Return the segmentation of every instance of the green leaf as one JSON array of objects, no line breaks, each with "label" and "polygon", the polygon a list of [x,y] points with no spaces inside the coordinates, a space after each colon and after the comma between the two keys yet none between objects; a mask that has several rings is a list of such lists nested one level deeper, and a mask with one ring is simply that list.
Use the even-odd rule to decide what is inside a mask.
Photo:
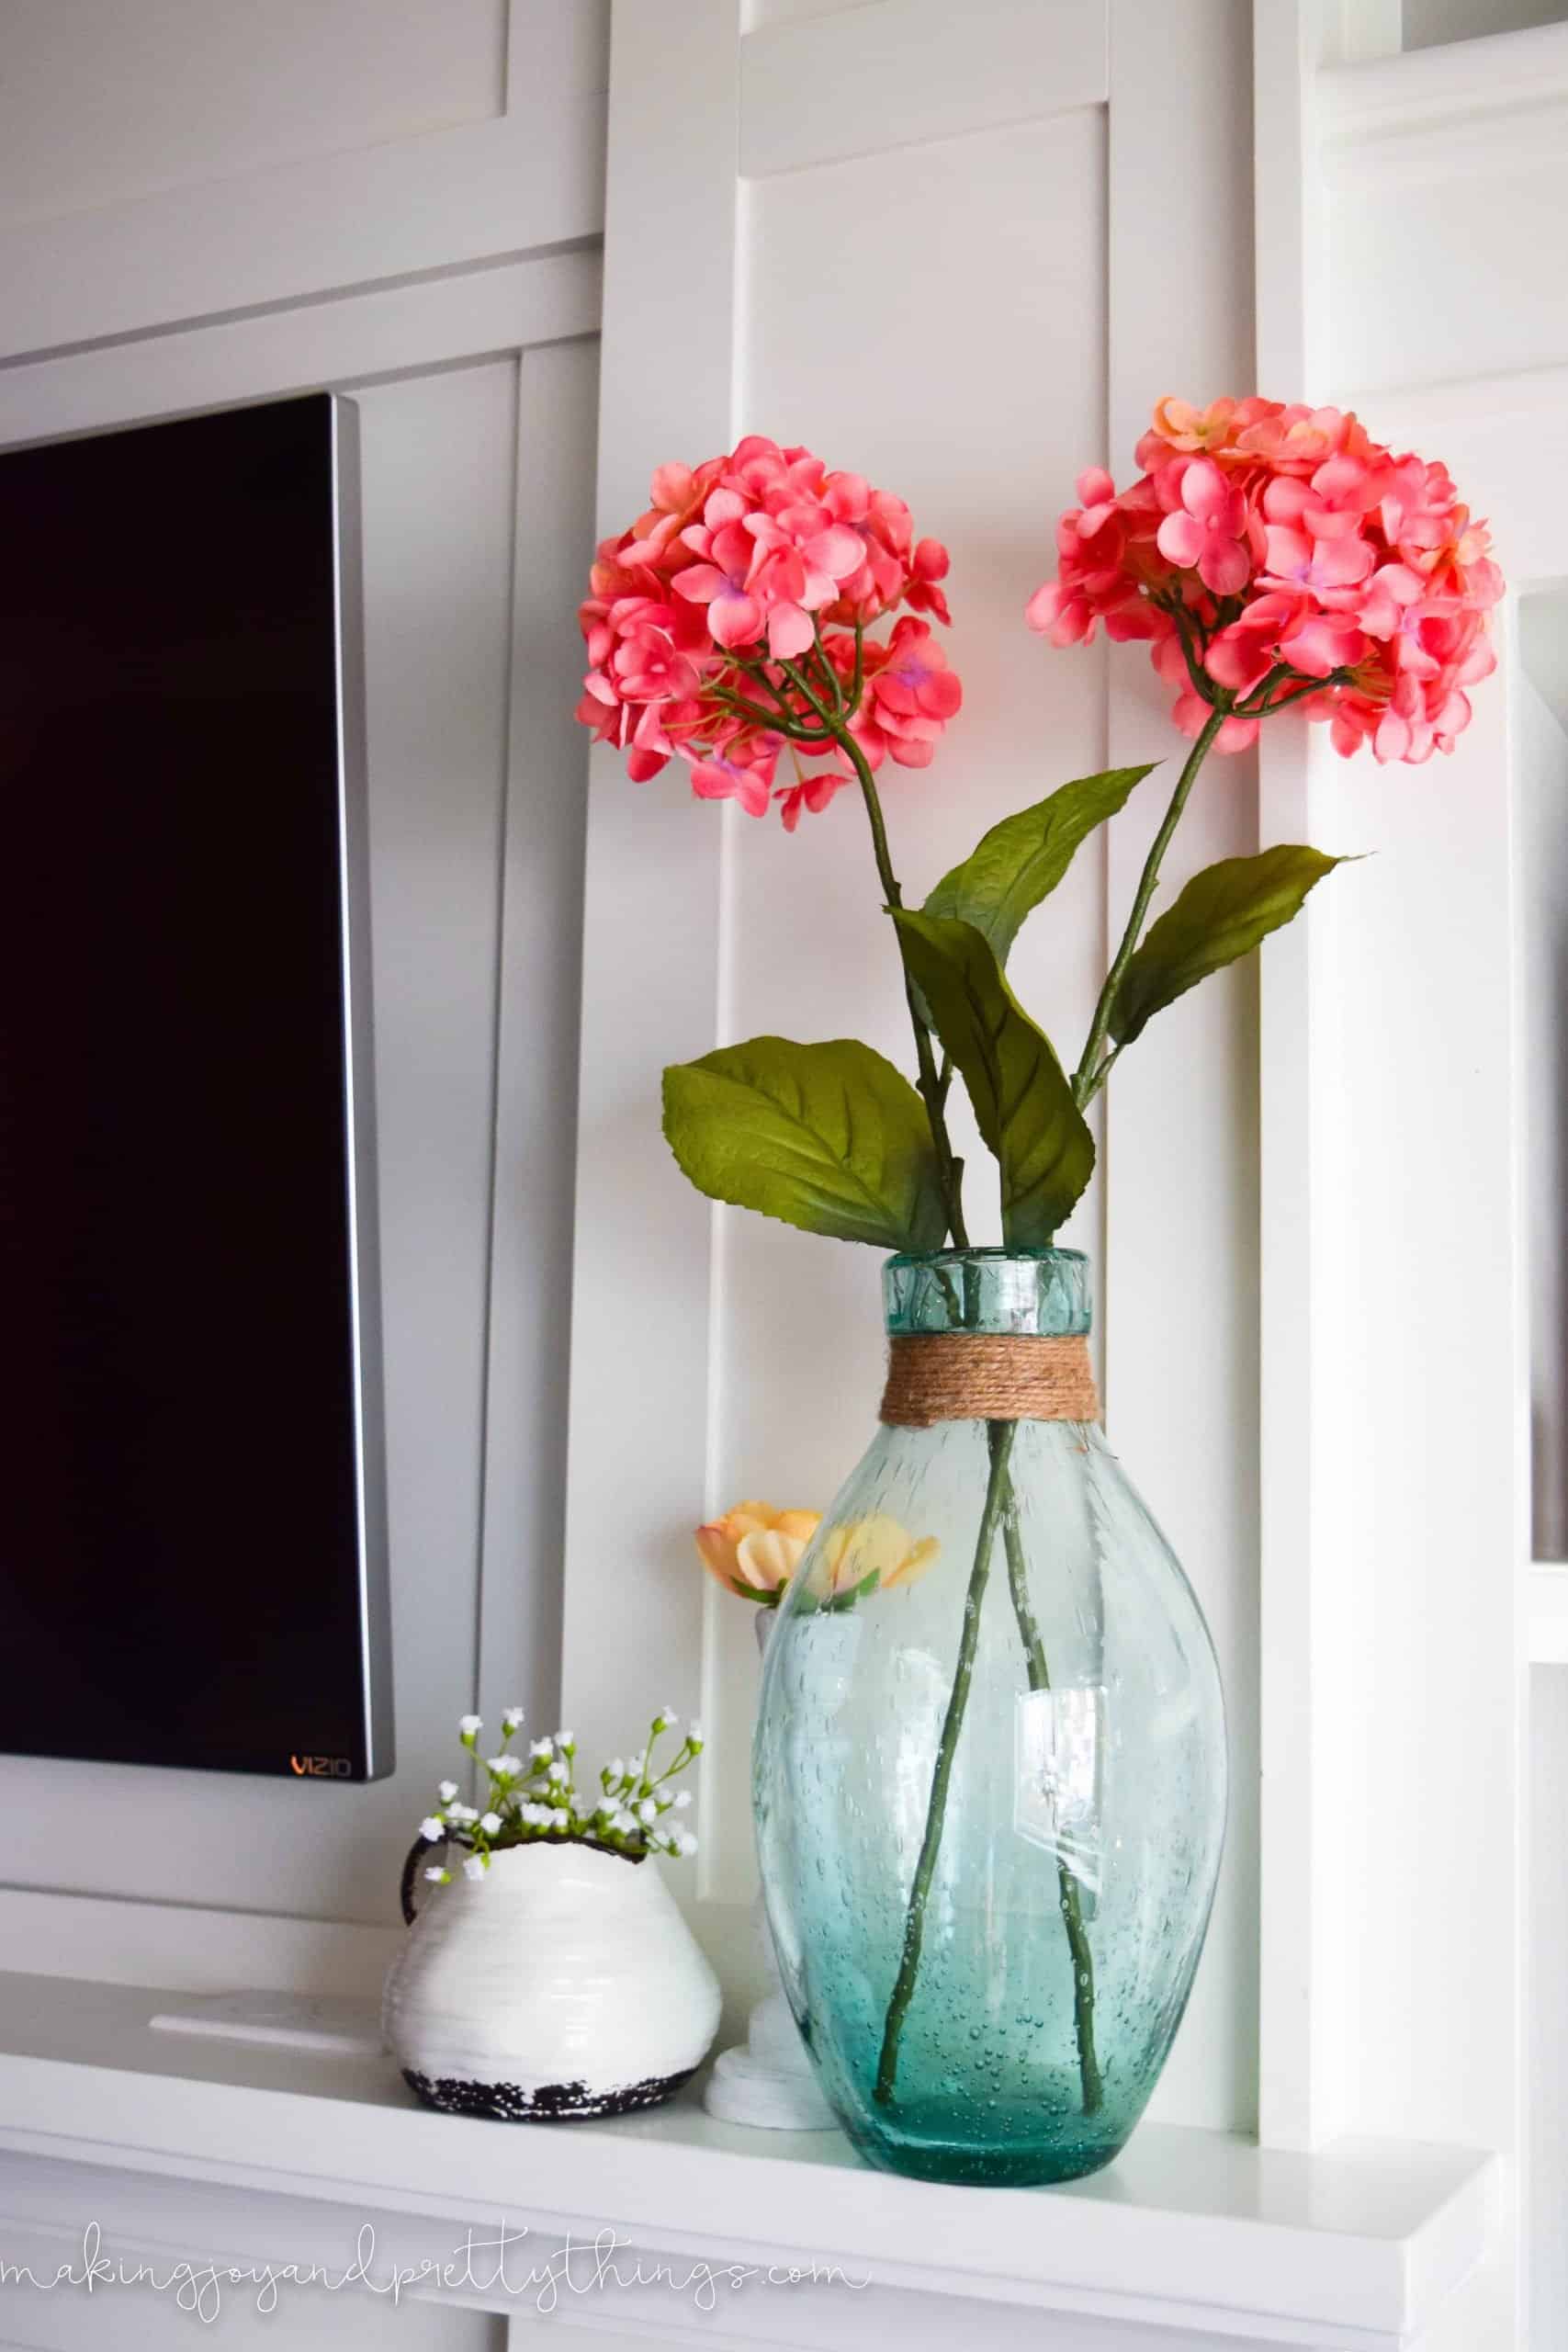
[{"label": "green leaf", "polygon": [[1094,1144],[1050,1042],[1013,998],[989,944],[972,924],[923,912],[896,914],[906,967],[930,1008],[942,1044],[964,1077],[982,1135],[1001,1167],[1003,1238],[1010,1248],[1047,1246],[1086,1187],[1094,1164]]},{"label": "green leaf", "polygon": [[1092,831],[1122,808],[1135,786],[1151,772],[1151,763],[1108,771],[1069,782],[1040,802],[1003,820],[985,835],[971,856],[942,877],[923,902],[926,914],[967,922],[982,933],[1003,966],[1024,919],[1062,881],[1078,847]]},{"label": "green leaf", "polygon": [[684,1174],[705,1194],[822,1235],[893,1250],[930,1250],[942,1247],[946,1225],[927,1114],[919,1094],[890,1062],[852,1038],[808,1045],[765,1035],[665,1069],[663,1131]]},{"label": "green leaf", "polygon": [[1120,1046],[1135,1040],[1152,1016],[1209,975],[1250,953],[1267,935],[1294,919],[1313,888],[1341,860],[1306,846],[1283,843],[1255,855],[1222,861],[1200,872],[1185,887],[1170,908],[1154,922],[1126,968],[1112,1008],[1110,1032]]}]

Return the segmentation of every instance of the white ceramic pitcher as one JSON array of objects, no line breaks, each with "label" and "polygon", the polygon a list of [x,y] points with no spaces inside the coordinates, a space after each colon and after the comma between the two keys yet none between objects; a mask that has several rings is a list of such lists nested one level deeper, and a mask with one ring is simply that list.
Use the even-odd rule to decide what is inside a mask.
[{"label": "white ceramic pitcher", "polygon": [[580,1842],[538,1840],[499,1850],[481,1879],[457,1873],[413,1914],[407,1871],[403,1906],[412,1922],[408,1941],[389,1973],[383,2002],[383,2034],[412,2087],[424,2102],[444,2111],[513,2120],[603,2117],[656,2104],[671,2096],[700,2064],[715,2037],[720,2011],[719,1984],[653,1860],[636,1860]]}]

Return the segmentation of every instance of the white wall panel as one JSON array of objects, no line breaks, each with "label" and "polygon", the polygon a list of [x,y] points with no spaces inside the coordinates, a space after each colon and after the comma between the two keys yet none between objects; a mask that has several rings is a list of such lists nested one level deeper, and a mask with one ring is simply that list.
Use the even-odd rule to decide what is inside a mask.
[{"label": "white wall panel", "polygon": [[[418,275],[445,275],[596,235],[602,224],[607,0],[506,0],[502,35],[489,0],[392,6],[364,0],[285,0],[263,12],[190,0],[147,0],[133,11],[94,0],[22,0],[17,39],[0,22],[0,102],[28,129],[9,220],[0,207],[0,349],[11,359],[303,300]],[[83,16],[112,30],[99,41],[66,40]],[[273,26],[299,28],[299,41],[273,40]]]},{"label": "white wall panel", "polygon": [[27,1884],[369,1920],[395,1916],[395,1869],[434,1780],[451,1766],[454,1722],[476,1692],[490,1298],[502,829],[509,737],[515,740],[513,1018],[537,1010],[545,1050],[520,1050],[512,1068],[498,1197],[507,1284],[492,1339],[508,1362],[499,1458],[508,1476],[489,1532],[496,1595],[486,1674],[544,1706],[554,1692],[555,1557],[564,1437],[557,1404],[561,1272],[568,1235],[581,766],[552,707],[569,707],[576,658],[561,620],[544,621],[534,584],[525,595],[527,659],[512,663],[513,538],[526,582],[547,579],[586,524],[592,349],[566,345],[527,357],[527,465],[535,480],[517,485],[518,362],[503,359],[361,390],[374,983],[398,1773],[368,1789],[303,1788],[291,1782],[4,1758],[0,1784],[17,1832],[6,1842],[6,1873]]},{"label": "white wall panel", "polygon": [[8,0],[0,17],[0,223],[9,225],[491,118],[505,107],[505,0],[271,0],[261,9],[239,0]]},{"label": "white wall panel", "polygon": [[[1568,356],[1568,321],[1557,272],[1540,266],[1540,256],[1561,252],[1568,236],[1568,179],[1561,162],[1568,141],[1568,24],[1556,24],[1333,71],[1323,81],[1324,170],[1328,201],[1326,266],[1334,289],[1333,362],[1337,390],[1360,396],[1471,375],[1543,368]],[[1376,404],[1368,403],[1368,422],[1378,432]]]},{"label": "white wall panel", "polygon": [[[886,767],[879,779],[896,868],[912,904],[1001,817],[1103,762],[1103,672],[1099,655],[1054,653],[1022,626],[1022,606],[1048,567],[1049,527],[1076,468],[1099,455],[1104,399],[1103,119],[1099,109],[768,179],[747,191],[741,426],[796,441],[908,499],[918,530],[949,544],[954,629],[941,633],[967,698],[926,771]],[[725,1213],[716,1497],[757,1493],[824,1510],[873,1433],[884,1355],[877,1252],[805,1237],[763,1219]],[[862,1036],[902,1067],[913,1068],[908,1013],[858,793],[847,791],[789,838],[774,818],[735,824],[724,1012],[727,1035]],[[1100,918],[1098,861],[1089,855],[1021,938],[1009,967],[1015,989],[1071,1059],[1093,1012]],[[716,1684],[726,1755],[747,1752],[756,1673],[749,1611],[714,1590],[707,1628],[727,1664]],[[739,1898],[754,1887],[744,1773],[716,1775],[714,1887]],[[969,1165],[969,1224],[976,1240],[998,1238],[997,1183],[959,1089],[953,1093],[955,1147]],[[702,825],[711,810],[671,809],[671,824]]]},{"label": "white wall panel", "polygon": [[[613,145],[607,275],[617,465],[634,437],[642,459],[603,524],[626,521],[654,460],[724,446],[683,401],[658,437],[647,431],[646,222],[735,221],[734,291],[704,283],[695,347],[739,354],[733,427],[802,441],[909,499],[918,526],[953,548],[951,652],[967,697],[929,771],[883,775],[896,866],[917,897],[999,816],[1116,757],[1180,754],[1138,650],[1054,652],[1024,628],[1023,603],[1054,564],[1054,524],[1083,467],[1110,460],[1124,477],[1153,399],[1168,390],[1204,398],[1246,378],[1251,288],[1247,220],[1248,18],[1240,0],[1184,0],[1155,28],[1141,6],[988,6],[958,21],[913,0],[842,10],[754,6],[727,85],[715,87],[737,12],[712,0],[703,24],[639,68],[672,77],[646,135],[635,113]],[[875,1258],[726,1211],[694,1219],[673,1166],[655,1151],[657,1065],[765,1028],[804,1037],[857,1033],[905,1063],[908,1027],[859,808],[850,795],[786,838],[776,824],[691,804],[676,779],[634,788],[612,773],[595,784],[591,826],[584,1079],[583,1199],[630,1236],[580,1244],[566,1645],[568,1685],[597,1710],[664,1672],[700,1673],[711,1743],[704,1785],[703,1927],[710,1937],[755,1883],[745,1775],[757,1674],[750,1613],[698,1577],[688,1532],[702,1511],[752,1493],[824,1506],[871,1436],[883,1353]],[[1255,2110],[1256,1857],[1255,1146],[1251,983],[1243,978],[1171,1018],[1156,1079],[1110,1113],[1109,1164],[1129,1214],[1112,1227],[1108,1357],[1112,1434],[1190,1566],[1214,1623],[1232,1698],[1236,1795],[1231,1860],[1210,1951],[1161,2103],[1173,2118],[1245,2127]],[[1106,951],[1108,907],[1124,920],[1142,816],[1110,850],[1097,842],[1018,943],[1014,982],[1071,1055],[1087,1027]],[[1250,771],[1219,768],[1187,845],[1194,864],[1256,838]],[[618,1484],[586,1471],[618,1384],[645,1395]],[[971,1226],[995,1233],[995,1177],[971,1148]],[[610,1605],[636,1579],[663,1596],[654,1634]],[[864,102],[790,111],[790,92],[854,87]],[[617,947],[638,912],[634,867],[653,890],[636,961]],[[678,859],[681,938],[651,878]],[[700,373],[702,414],[728,389],[716,362]],[[1074,1227],[1099,1255],[1099,1186]],[[616,19],[619,46],[647,22],[629,8]],[[637,193],[636,232],[617,193],[619,171]]]}]

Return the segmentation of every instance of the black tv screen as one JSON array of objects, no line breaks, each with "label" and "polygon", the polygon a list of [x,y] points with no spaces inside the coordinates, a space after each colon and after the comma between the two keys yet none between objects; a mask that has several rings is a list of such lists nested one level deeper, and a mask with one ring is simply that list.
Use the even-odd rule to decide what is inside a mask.
[{"label": "black tv screen", "polygon": [[0,454],[0,1592],[6,1616],[0,1750],[281,1774],[315,1781],[374,1777],[391,1769],[368,1024],[368,949],[357,593],[357,473],[353,405],[323,394]]}]

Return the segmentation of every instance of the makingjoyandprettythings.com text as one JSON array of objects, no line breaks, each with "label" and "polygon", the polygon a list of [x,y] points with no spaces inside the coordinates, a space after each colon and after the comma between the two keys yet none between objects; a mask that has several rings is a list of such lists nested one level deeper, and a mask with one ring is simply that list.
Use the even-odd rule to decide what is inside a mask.
[{"label": "makingjoyandprettythings.com text", "polygon": [[67,2289],[94,2292],[132,2288],[172,2296],[178,2308],[209,2325],[220,2319],[225,2291],[254,2290],[254,2309],[263,2316],[277,2310],[283,2288],[300,2287],[331,2293],[357,2289],[399,2303],[405,2293],[426,2297],[448,2292],[513,2303],[527,2300],[542,2316],[557,2312],[566,2300],[606,2291],[657,2289],[691,2297],[694,2309],[711,2312],[727,2295],[757,2284],[778,2288],[827,2285],[861,2292],[871,2280],[849,2276],[839,2264],[809,2258],[776,2263],[673,2261],[632,2252],[629,2243],[607,2227],[588,2241],[568,2234],[537,2257],[524,2251],[531,2233],[523,2225],[483,2236],[471,2228],[449,2254],[404,2261],[378,2260],[374,2224],[360,2224],[353,2259],[340,2269],[320,2261],[245,2263],[201,2257],[153,2260],[115,2255],[107,2249],[99,2223],[92,2221],[84,2231],[79,2257],[51,2269],[0,2257],[0,2286],[48,2292]]}]

